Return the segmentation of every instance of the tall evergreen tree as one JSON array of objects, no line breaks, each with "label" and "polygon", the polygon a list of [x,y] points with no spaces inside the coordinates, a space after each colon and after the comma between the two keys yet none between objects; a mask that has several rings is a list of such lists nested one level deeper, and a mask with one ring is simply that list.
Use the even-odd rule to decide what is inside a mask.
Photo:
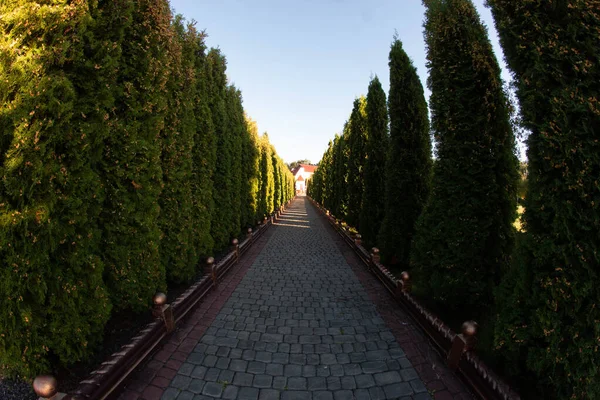
[{"label": "tall evergreen tree", "polygon": [[211,234],[212,218],[215,207],[213,196],[213,178],[216,162],[217,141],[211,108],[219,109],[219,103],[213,96],[214,90],[211,79],[213,64],[206,55],[205,34],[197,31],[193,24],[189,24],[187,28],[194,56],[194,74],[196,82],[193,97],[195,124],[195,133],[193,138],[192,161],[192,189],[193,209],[192,216],[194,233],[193,242],[198,255],[204,257],[211,255],[214,245],[214,241]]},{"label": "tall evergreen tree", "polygon": [[417,281],[438,304],[461,311],[465,318],[481,317],[489,311],[493,290],[507,266],[513,245],[514,229],[512,225],[516,216],[516,190],[518,162],[514,153],[514,139],[508,111],[508,102],[503,89],[499,66],[495,58],[484,26],[470,0],[428,0],[426,4],[425,39],[427,43],[432,126],[437,145],[431,196],[417,225],[413,251],[411,255]]},{"label": "tall evergreen tree", "polygon": [[233,142],[231,121],[228,117],[226,63],[225,58],[218,49],[213,48],[208,52],[207,59],[209,71],[209,102],[212,118],[215,128],[217,156],[213,177],[213,193],[214,209],[212,214],[211,233],[216,248],[221,249],[229,243],[230,235],[230,224],[233,213],[229,205],[232,200],[232,182]]},{"label": "tall evergreen tree", "polygon": [[244,226],[253,226],[256,221],[256,216],[258,208],[259,175],[260,161],[260,154],[258,130],[256,122],[246,116],[246,134],[243,141],[242,148],[242,170],[244,174],[242,181],[241,193],[242,205],[242,214],[241,221]]},{"label": "tall evergreen tree", "polygon": [[396,263],[405,268],[409,264],[411,248],[416,223],[425,205],[430,191],[432,162],[431,143],[429,136],[429,123],[427,107],[422,86],[415,67],[403,48],[401,41],[395,38],[392,44],[389,56],[390,78],[390,92],[388,102],[390,121],[390,133],[391,141],[388,154],[385,175],[386,192],[385,197],[385,216],[381,230],[379,243],[383,261]]},{"label": "tall evergreen tree", "polygon": [[226,205],[231,208],[230,212],[229,229],[229,236],[232,237],[239,235],[241,228],[241,203],[240,192],[242,184],[242,142],[246,132],[245,118],[243,109],[241,92],[233,86],[229,86],[227,92],[228,121],[230,125],[231,157],[231,168],[228,173],[231,184],[230,192],[231,202]]},{"label": "tall evergreen tree", "polygon": [[28,377],[50,369],[49,355],[64,364],[84,359],[101,337],[111,308],[102,277],[104,267],[99,255],[103,251],[98,217],[104,194],[97,168],[102,149],[102,141],[111,134],[104,121],[114,104],[112,89],[120,53],[120,48],[109,45],[109,37],[118,43],[120,31],[105,32],[100,24],[109,14],[86,2],[55,1],[50,4],[21,0],[0,2],[0,213],[0,327],[0,366],[2,375]]},{"label": "tall evergreen tree", "polygon": [[191,216],[193,207],[192,186],[192,162],[193,140],[196,127],[195,122],[193,97],[196,81],[194,74],[194,36],[187,33],[182,16],[177,16],[173,22],[174,34],[166,47],[172,72],[167,85],[169,111],[166,115],[164,129],[160,139],[162,147],[161,163],[163,174],[163,185],[159,203],[160,207],[159,221],[162,234],[160,245],[161,262],[170,281],[183,282],[192,278],[195,274],[197,256],[193,238],[193,220]]},{"label": "tall evergreen tree", "polygon": [[319,167],[322,173],[322,194],[321,194],[323,206],[333,212],[334,204],[334,183],[332,178],[333,156],[333,141],[329,140],[328,147],[321,160]]},{"label": "tall evergreen tree", "polygon": [[114,305],[117,309],[129,308],[137,310],[145,309],[157,289],[165,290],[165,271],[159,256],[160,229],[158,218],[160,209],[159,203],[162,181],[160,136],[163,129],[167,103],[167,82],[171,75],[170,61],[165,51],[171,38],[169,4],[164,0],[144,0],[120,3],[122,8],[129,3],[132,8],[131,18],[118,20],[125,25],[114,112],[106,116],[112,133],[104,141],[104,156],[102,162],[102,173],[106,195],[101,217],[101,224],[103,228],[103,255],[107,270],[106,279]]},{"label": "tall evergreen tree", "polygon": [[332,178],[333,190],[333,206],[332,210],[337,217],[345,219],[347,203],[347,167],[348,163],[347,156],[347,149],[343,135],[336,135],[333,144]]},{"label": "tall evergreen tree", "polygon": [[348,161],[347,189],[348,197],[348,205],[347,209],[346,222],[350,225],[360,229],[359,218],[362,206],[362,199],[364,188],[364,169],[366,158],[367,126],[366,103],[366,98],[363,95],[359,98],[355,99],[349,123],[349,133],[347,139],[347,144],[349,152]]},{"label": "tall evergreen tree", "polygon": [[368,140],[366,144],[366,157],[364,173],[364,188],[360,218],[360,231],[365,242],[369,246],[374,245],[384,217],[385,195],[385,166],[389,140],[388,131],[388,117],[385,93],[377,76],[370,81],[366,102]]},{"label": "tall evergreen tree", "polygon": [[282,189],[280,177],[280,171],[278,163],[278,158],[275,151],[274,147],[272,147],[272,154],[273,176],[274,185],[273,208],[274,210],[278,209],[280,205],[280,200]]},{"label": "tall evergreen tree", "polygon": [[260,190],[259,211],[258,218],[261,219],[265,216],[270,215],[273,211],[273,196],[274,192],[273,169],[271,152],[272,150],[267,133],[264,133],[260,139],[260,150],[261,154],[260,167],[260,175],[261,179],[260,186]]},{"label": "tall evergreen tree", "polygon": [[599,249],[600,243],[599,187],[600,165],[600,115],[598,83],[600,79],[600,3],[596,1],[560,1],[556,2],[488,0],[508,63],[514,77],[524,125],[530,132],[528,139],[528,188],[523,219],[524,232],[519,262],[514,265],[497,296],[501,316],[496,330],[498,351],[512,368],[521,359],[526,360],[527,368],[535,373],[539,382],[535,395],[545,398],[600,399],[600,373],[598,343],[600,336],[599,312],[600,290],[596,282],[600,267]]}]

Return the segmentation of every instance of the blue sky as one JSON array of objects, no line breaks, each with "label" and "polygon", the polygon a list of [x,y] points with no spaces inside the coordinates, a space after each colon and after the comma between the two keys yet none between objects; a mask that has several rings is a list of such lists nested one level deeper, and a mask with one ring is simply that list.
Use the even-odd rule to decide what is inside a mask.
[{"label": "blue sky", "polygon": [[[251,118],[257,121],[260,133],[267,132],[279,155],[287,162],[306,158],[315,163],[319,161],[330,139],[341,130],[351,111],[354,98],[366,93],[370,77],[377,74],[387,94],[389,87],[388,53],[395,30],[417,69],[428,98],[426,56],[422,25],[425,12],[420,0],[209,0],[171,0],[171,6],[188,20],[196,20],[199,30],[206,30],[208,47],[219,47],[226,56],[228,62],[227,73],[230,81],[242,90],[245,110]],[[483,7],[484,0],[473,0],[488,30],[497,56],[503,68],[503,79],[509,79],[489,9]]]}]

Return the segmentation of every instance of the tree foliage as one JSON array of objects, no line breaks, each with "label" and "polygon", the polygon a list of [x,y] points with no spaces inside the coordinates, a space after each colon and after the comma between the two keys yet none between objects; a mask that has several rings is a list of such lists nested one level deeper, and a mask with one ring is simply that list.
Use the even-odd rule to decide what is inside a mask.
[{"label": "tree foliage", "polygon": [[366,157],[367,129],[366,98],[362,96],[359,98],[355,99],[353,108],[348,125],[348,133],[345,139],[348,149],[348,160],[347,189],[348,197],[346,217],[346,221],[352,226],[359,228],[359,219],[362,206],[362,200],[364,188],[364,169]]},{"label": "tree foliage", "polygon": [[385,217],[381,230],[379,243],[381,251],[382,260],[395,262],[404,267],[408,266],[416,222],[422,211],[428,198],[430,188],[432,160],[428,113],[422,85],[418,77],[417,72],[399,40],[395,39],[392,44],[389,56],[390,78],[390,94],[388,100],[390,123],[390,142],[385,173]]},{"label": "tree foliage", "polygon": [[528,139],[528,184],[523,221],[524,230],[519,257],[498,294],[500,317],[496,331],[496,339],[499,352],[516,373],[516,366],[524,367],[536,376],[538,394],[545,398],[600,398],[600,368],[598,364],[598,342],[600,335],[599,286],[595,283],[599,270],[600,216],[598,211],[600,163],[600,110],[598,100],[600,73],[599,29],[600,5],[597,1],[565,1],[553,2],[488,0],[507,60],[513,74],[524,125],[530,132]]},{"label": "tree foliage", "polygon": [[[203,34],[179,17],[172,18],[167,0],[77,1],[58,0],[51,2],[11,0],[0,3],[0,225],[1,295],[0,375],[29,377],[85,359],[100,343],[111,309],[146,313],[156,289],[166,290],[166,282],[188,282],[199,272],[199,259],[219,250],[256,219],[258,200],[258,176],[270,183],[266,192],[270,200],[262,213],[268,213],[293,197],[293,178],[266,138],[262,143],[245,119],[240,91],[227,83],[224,56],[217,50],[206,51]],[[268,151],[269,167],[260,175],[258,159],[263,148]],[[278,198],[273,197],[274,162],[277,168]]]},{"label": "tree foliage", "polygon": [[[501,274],[507,270],[513,245],[514,231],[513,223],[516,216],[516,189],[518,164],[514,151],[514,138],[510,122],[507,98],[504,92],[499,68],[486,32],[474,7],[470,0],[426,0],[425,37],[428,53],[430,100],[433,133],[436,141],[436,155],[430,200],[426,206],[417,225],[411,261],[418,284],[428,296],[444,308],[460,309],[466,319],[484,315],[493,299],[493,290],[499,281]],[[424,132],[416,137],[423,138]]]}]

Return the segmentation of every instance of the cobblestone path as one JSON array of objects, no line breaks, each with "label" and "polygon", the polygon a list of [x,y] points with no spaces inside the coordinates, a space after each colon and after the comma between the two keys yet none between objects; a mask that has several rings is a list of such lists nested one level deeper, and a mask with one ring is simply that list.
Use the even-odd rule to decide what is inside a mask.
[{"label": "cobblestone path", "polygon": [[[427,382],[439,382],[437,390],[431,390],[435,385],[425,385],[420,376],[422,369],[415,369],[400,344],[397,336],[378,310],[372,291],[377,289],[387,296],[383,288],[365,284],[366,276],[360,275],[347,261],[349,256],[341,252],[324,221],[306,199],[299,197],[275,224],[260,252],[222,298],[222,307],[198,337],[190,339],[191,327],[172,342],[172,347],[159,353],[149,365],[154,373],[150,385],[137,391],[128,387],[121,399],[197,400],[214,398],[235,399],[329,400],[374,399],[465,399],[470,397],[452,375],[443,371],[444,380],[428,377]],[[178,353],[173,343],[186,344],[179,356],[169,356]],[[419,353],[411,359],[428,363]],[[163,373],[170,360],[172,373]],[[441,368],[439,360],[433,360],[434,368]],[[451,392],[447,386],[455,386]]]}]

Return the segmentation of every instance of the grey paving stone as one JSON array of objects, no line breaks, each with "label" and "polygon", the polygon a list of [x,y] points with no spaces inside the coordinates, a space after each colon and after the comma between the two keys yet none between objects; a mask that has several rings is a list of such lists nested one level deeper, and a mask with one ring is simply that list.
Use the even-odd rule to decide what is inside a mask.
[{"label": "grey paving stone", "polygon": [[307,380],[307,386],[308,390],[314,391],[317,390],[326,390],[327,388],[326,379],[323,377],[309,377]]},{"label": "grey paving stone", "polygon": [[177,398],[177,400],[192,400],[194,397],[194,393],[190,392],[181,392]]},{"label": "grey paving stone", "polygon": [[307,390],[307,379],[303,377],[289,377],[287,382],[287,386],[289,390]]},{"label": "grey paving stone", "polygon": [[402,382],[402,378],[398,372],[399,371],[389,371],[387,372],[379,373],[374,375],[375,380],[378,386],[383,386],[392,384]]},{"label": "grey paving stone", "polygon": [[400,373],[405,381],[408,381],[419,378],[418,377],[418,375],[415,369],[411,368],[407,368],[409,369],[402,369],[400,372]]},{"label": "grey paving stone", "polygon": [[245,372],[247,368],[248,364],[248,362],[244,360],[235,359],[230,362],[229,370],[230,369],[236,372]]},{"label": "grey paving stone", "polygon": [[274,389],[281,390],[283,390],[287,388],[287,377],[281,376],[277,376],[275,377],[274,377],[272,385]]},{"label": "grey paving stone", "polygon": [[389,385],[383,387],[387,399],[393,399],[413,394],[413,391],[409,383],[404,382],[402,383],[396,383]]},{"label": "grey paving stone", "polygon": [[213,382],[218,381],[220,374],[223,371],[217,368],[210,368],[207,372],[204,378],[205,381],[211,381]]},{"label": "grey paving stone", "polygon": [[253,386],[257,388],[271,388],[273,380],[273,377],[269,375],[256,375],[253,382]]},{"label": "grey paving stone", "polygon": [[271,389],[261,389],[259,395],[259,400],[279,400],[280,398],[280,392],[279,390]]},{"label": "grey paving stone", "polygon": [[188,376],[191,374],[195,367],[195,365],[190,363],[185,363],[184,362],[178,371],[178,374]]},{"label": "grey paving stone", "polygon": [[387,371],[388,369],[387,363],[384,361],[368,361],[360,364],[363,372],[367,374],[371,374],[376,373]]},{"label": "grey paving stone", "polygon": [[326,377],[327,385],[327,389],[331,391],[340,390],[341,390],[341,381],[339,377],[328,377],[327,379]]},{"label": "grey paving stone", "polygon": [[313,400],[333,400],[333,393],[330,391],[317,391],[313,393]]},{"label": "grey paving stone", "polygon": [[206,382],[202,380],[198,379],[192,379],[192,380],[187,389],[189,391],[193,393],[197,394],[201,393],[204,386]]},{"label": "grey paving stone", "polygon": [[334,399],[337,400],[352,400],[353,398],[353,392],[350,390],[341,390],[339,391],[335,391],[334,394]]},{"label": "grey paving stone", "polygon": [[224,399],[233,400],[237,398],[239,390],[239,387],[238,387],[234,385],[227,385],[224,390],[222,396]]},{"label": "grey paving stone", "polygon": [[369,388],[375,385],[375,382],[372,375],[365,374],[361,374],[354,377],[355,381],[358,388]]},{"label": "grey paving stone", "polygon": [[370,400],[370,398],[371,398],[368,390],[366,389],[357,389],[353,391],[353,395],[355,400]]},{"label": "grey paving stone", "polygon": [[265,373],[269,375],[276,376],[283,375],[284,373],[284,365],[282,364],[267,364],[266,366]]},{"label": "grey paving stone", "polygon": [[412,388],[415,393],[420,393],[425,392],[428,390],[427,389],[423,382],[419,379],[414,379],[409,382]]},{"label": "grey paving stone", "polygon": [[199,366],[195,367],[190,376],[193,378],[202,379],[203,379],[206,373],[207,369],[207,368],[202,366]]},{"label": "grey paving stone", "polygon": [[170,384],[170,386],[176,388],[180,390],[184,390],[188,387],[192,380],[192,378],[186,376],[180,375],[176,375],[173,379]]},{"label": "grey paving stone", "polygon": [[284,374],[286,377],[301,376],[302,374],[302,366],[300,365],[295,365],[289,364],[284,366]]},{"label": "grey paving stone", "polygon": [[180,394],[180,390],[176,388],[174,388],[170,387],[172,388],[167,388],[163,393],[161,397],[161,400],[172,400],[176,399],[179,395]]},{"label": "grey paving stone", "polygon": [[371,397],[372,400],[385,400],[386,398],[385,392],[384,392],[383,388],[379,387],[373,387],[369,389],[369,393]]},{"label": "grey paving stone", "polygon": [[259,374],[263,374],[265,373],[266,365],[265,363],[256,361],[253,361],[248,364],[247,371],[248,373]]},{"label": "grey paving stone", "polygon": [[234,378],[233,383],[238,386],[251,386],[254,378],[254,375],[247,373],[243,373],[239,372],[235,374]]},{"label": "grey paving stone", "polygon": [[344,376],[340,378],[342,390],[349,390],[356,389],[357,387],[354,377],[350,376]]},{"label": "grey paving stone", "polygon": [[305,391],[285,391],[281,393],[281,400],[311,400],[312,396],[311,392]]},{"label": "grey paving stone", "polygon": [[231,370],[222,370],[218,378],[218,381],[221,382],[225,382],[229,383],[233,382],[233,377],[234,379],[235,372]]},{"label": "grey paving stone", "polygon": [[204,387],[202,392],[204,395],[217,398],[220,397],[223,392],[223,385],[215,382],[208,382]]},{"label": "grey paving stone", "polygon": [[255,388],[247,387],[243,387],[239,389],[237,400],[257,400],[259,395],[259,389]]}]

